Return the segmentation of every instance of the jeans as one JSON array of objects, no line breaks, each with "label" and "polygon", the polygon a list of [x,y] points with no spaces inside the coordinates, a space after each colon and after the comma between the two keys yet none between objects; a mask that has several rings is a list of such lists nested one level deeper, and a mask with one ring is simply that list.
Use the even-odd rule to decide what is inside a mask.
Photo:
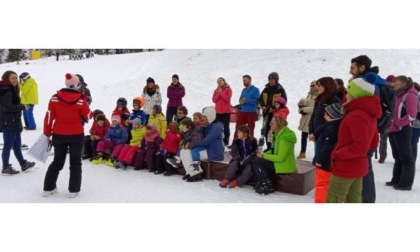
[{"label": "jeans", "polygon": [[301,139],[301,149],[300,153],[306,153],[307,144],[309,133],[307,132],[303,132],[302,130]]},{"label": "jeans", "polygon": [[20,165],[24,165],[25,161],[22,154],[21,145],[21,132],[14,132],[9,129],[5,127],[2,129],[3,133],[3,138],[4,144],[2,152],[3,169],[7,167],[9,165],[10,153],[11,149],[13,149],[14,153],[14,154]]}]

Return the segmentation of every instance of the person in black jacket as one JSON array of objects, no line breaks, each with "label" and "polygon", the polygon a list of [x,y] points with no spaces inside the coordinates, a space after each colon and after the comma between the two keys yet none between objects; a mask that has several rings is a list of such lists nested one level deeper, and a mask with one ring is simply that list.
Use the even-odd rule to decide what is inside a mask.
[{"label": "person in black jacket", "polygon": [[268,134],[270,130],[270,122],[273,117],[274,107],[274,100],[279,97],[283,97],[287,102],[287,97],[286,92],[282,85],[279,82],[279,74],[276,72],[271,72],[268,77],[269,83],[266,84],[264,89],[262,92],[258,101],[259,106],[263,111],[263,124],[262,128],[261,133],[266,139],[267,145],[267,149],[271,149],[271,143],[268,139]]},{"label": "person in black jacket", "polygon": [[2,152],[2,158],[3,164],[2,175],[12,175],[17,174],[20,172],[15,170],[9,162],[11,149],[13,149],[16,158],[19,162],[23,173],[36,164],[33,162],[29,162],[23,158],[21,147],[21,132],[23,131],[23,127],[21,119],[23,110],[28,110],[30,106],[21,104],[19,93],[18,77],[16,73],[12,71],[6,71],[2,76],[0,83],[0,127],[3,134],[3,138],[4,144]]},{"label": "person in black jacket", "polygon": [[342,116],[341,113],[341,107],[339,103],[333,103],[325,108],[324,118],[326,122],[320,126],[315,130],[317,135],[319,135],[317,142],[317,148],[318,150],[313,160],[313,164],[316,168],[315,183],[315,203],[325,203],[327,195],[329,182],[331,175],[330,163],[330,159],[331,153],[338,139],[338,131]]}]

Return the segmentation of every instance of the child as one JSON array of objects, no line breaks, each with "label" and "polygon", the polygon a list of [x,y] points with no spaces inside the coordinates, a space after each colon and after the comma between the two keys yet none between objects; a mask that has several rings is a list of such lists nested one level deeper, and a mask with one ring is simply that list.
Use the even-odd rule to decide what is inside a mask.
[{"label": "child", "polygon": [[287,106],[285,105],[287,104],[286,100],[282,97],[278,97],[274,100],[274,104],[275,110],[273,114],[273,116],[276,116],[285,118],[287,121],[287,117],[289,114],[289,110]]},{"label": "child", "polygon": [[[174,156],[177,154],[182,137],[179,131],[178,124],[175,122],[171,122],[167,131],[165,140],[162,142],[160,151],[157,153],[155,165],[156,170],[154,174],[160,174],[164,173],[165,176],[170,176],[174,174],[172,167],[168,164],[165,160]],[[150,123],[150,118],[149,121]],[[166,119],[165,122],[166,124]]]},{"label": "child", "polygon": [[120,118],[119,122],[120,120],[121,125],[125,125],[125,122],[128,118],[129,120],[130,113],[128,109],[127,108],[127,101],[124,97],[120,97],[117,101],[117,105],[113,112],[112,111],[112,115],[118,115]]},{"label": "child", "polygon": [[84,154],[82,158],[85,159],[90,158],[92,162],[92,160],[97,157],[96,149],[99,142],[104,140],[104,138],[110,126],[110,124],[103,114],[98,114],[98,115],[94,117],[94,122],[90,130],[90,134],[89,138],[85,139],[84,150]]},{"label": "child", "polygon": [[123,147],[118,157],[118,161],[115,165],[115,168],[122,168],[126,170],[128,165],[132,165],[134,156],[139,149],[140,151],[140,144],[144,137],[146,133],[146,128],[142,126],[141,122],[139,118],[135,118],[135,119],[131,121],[132,127],[133,127],[131,131],[132,139],[130,140],[130,144]]},{"label": "child", "polygon": [[317,151],[313,160],[313,164],[316,168],[315,183],[315,203],[325,203],[328,190],[329,181],[331,176],[330,163],[330,159],[331,153],[338,139],[338,130],[341,120],[341,107],[339,103],[333,103],[325,108],[324,117],[326,122],[319,127],[315,130],[319,136],[317,141],[317,145],[318,151]]},{"label": "child", "polygon": [[233,141],[231,150],[230,155],[231,153],[232,158],[225,174],[225,178],[220,182],[219,186],[223,188],[233,188],[237,186],[237,185],[241,186],[248,182],[253,175],[252,170],[252,166],[248,165],[253,157],[257,150],[257,143],[256,139],[249,136],[250,128],[246,125],[242,125],[238,127],[237,134],[238,138]]},{"label": "child", "polygon": [[[202,127],[196,127],[194,123],[189,119],[185,119],[181,122],[183,134],[183,138],[181,143],[181,147],[185,149],[191,149],[191,152],[193,161],[192,165],[194,169],[198,169],[200,162],[200,156],[199,152],[206,148],[198,146],[202,138]],[[179,155],[165,160],[175,168],[178,168],[181,161]]]},{"label": "child", "polygon": [[146,116],[145,112],[141,109],[144,105],[144,101],[142,97],[135,97],[133,100],[133,107],[132,112],[129,116],[128,120],[126,120],[124,126],[126,127],[128,134],[127,144],[129,144],[131,139],[132,122],[135,118],[139,118],[141,123],[141,125],[146,125]]},{"label": "child", "polygon": [[104,163],[104,151],[109,148],[113,148],[111,155],[111,157],[106,163],[107,166],[114,167],[117,158],[124,144],[127,140],[128,136],[126,129],[121,125],[120,120],[120,116],[114,114],[111,118],[112,123],[105,136],[103,141],[99,142],[97,147],[98,157],[91,162],[94,164],[99,164]]},{"label": "child", "polygon": [[157,152],[162,141],[162,139],[159,134],[154,124],[150,124],[146,126],[146,134],[141,143],[141,150],[137,156],[136,159],[135,166],[135,170],[142,170],[143,168],[143,162],[146,161],[147,169],[148,167],[149,172],[154,172],[154,158]]},{"label": "child", "polygon": [[195,112],[193,115],[193,121],[196,126],[202,126],[201,122],[202,122],[203,117],[202,113],[198,112]]},{"label": "child", "polygon": [[160,105],[155,105],[153,108],[153,112],[150,116],[148,122],[148,124],[154,124],[156,127],[162,139],[165,139],[167,130],[167,125],[166,118],[162,112],[162,109]]}]

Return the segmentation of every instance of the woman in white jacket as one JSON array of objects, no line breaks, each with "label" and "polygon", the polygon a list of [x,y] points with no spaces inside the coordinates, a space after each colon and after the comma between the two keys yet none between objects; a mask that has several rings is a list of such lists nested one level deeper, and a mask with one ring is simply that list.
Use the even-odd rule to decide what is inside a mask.
[{"label": "woman in white jacket", "polygon": [[156,104],[157,105],[161,106],[162,102],[162,98],[159,87],[155,82],[153,78],[149,77],[147,80],[147,84],[146,85],[143,89],[142,95],[141,95],[144,100],[145,105],[143,109],[146,114],[146,121],[148,121],[150,115],[153,114],[153,108]]}]

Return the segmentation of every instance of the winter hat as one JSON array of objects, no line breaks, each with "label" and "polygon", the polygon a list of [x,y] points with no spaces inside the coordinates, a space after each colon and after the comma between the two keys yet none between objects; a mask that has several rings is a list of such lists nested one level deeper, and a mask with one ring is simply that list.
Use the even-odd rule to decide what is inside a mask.
[{"label": "winter hat", "polygon": [[329,104],[326,108],[325,106],[325,110],[329,115],[330,117],[334,119],[338,119],[342,117],[341,110],[341,105],[338,103],[334,103],[330,105]]},{"label": "winter hat", "polygon": [[98,115],[99,114],[104,114],[102,110],[97,109],[96,108],[93,112],[94,117]]},{"label": "winter hat", "polygon": [[179,131],[179,125],[175,122],[171,122],[168,126],[169,130],[174,133],[178,133]]},{"label": "winter hat", "polygon": [[387,82],[392,82],[394,80],[395,76],[393,75],[389,75],[386,79]]},{"label": "winter hat", "polygon": [[358,78],[351,80],[347,88],[348,93],[355,99],[368,96],[373,96],[375,91],[375,87],[372,83],[367,81],[363,78]]},{"label": "winter hat", "polygon": [[275,98],[274,102],[276,102],[283,106],[286,106],[287,102],[283,97],[279,97]]},{"label": "winter hat", "polygon": [[121,119],[119,115],[114,114],[114,115],[111,116],[111,121],[116,121],[121,122]]},{"label": "winter hat", "polygon": [[279,74],[277,72],[273,72],[269,74],[268,79],[268,80],[273,79],[275,79],[277,83],[279,80]]},{"label": "winter hat", "polygon": [[131,121],[133,125],[134,124],[142,125],[141,120],[138,118],[136,118]]},{"label": "winter hat", "polygon": [[84,84],[86,86],[88,85],[84,82],[84,78],[79,74],[75,74],[79,79],[81,84]]},{"label": "winter hat", "polygon": [[105,115],[101,114],[98,114],[96,117],[96,121],[101,121],[99,120],[105,121]]},{"label": "winter hat", "polygon": [[144,99],[141,97],[135,97],[133,100],[133,105],[136,104],[140,107],[140,108],[144,106]]},{"label": "winter hat", "polygon": [[213,106],[209,106],[204,108],[202,114],[207,117],[209,123],[212,123],[216,118],[216,112],[214,107]]},{"label": "winter hat", "polygon": [[179,76],[177,74],[173,74],[172,77],[173,78],[177,79],[178,80],[179,80]]},{"label": "winter hat", "polygon": [[67,88],[78,89],[80,86],[80,82],[79,78],[75,75],[69,74],[71,73],[66,73],[65,78],[65,86],[66,84]]},{"label": "winter hat", "polygon": [[146,81],[147,85],[148,83],[152,83],[155,84],[155,82],[153,78],[149,77],[148,77]]}]

